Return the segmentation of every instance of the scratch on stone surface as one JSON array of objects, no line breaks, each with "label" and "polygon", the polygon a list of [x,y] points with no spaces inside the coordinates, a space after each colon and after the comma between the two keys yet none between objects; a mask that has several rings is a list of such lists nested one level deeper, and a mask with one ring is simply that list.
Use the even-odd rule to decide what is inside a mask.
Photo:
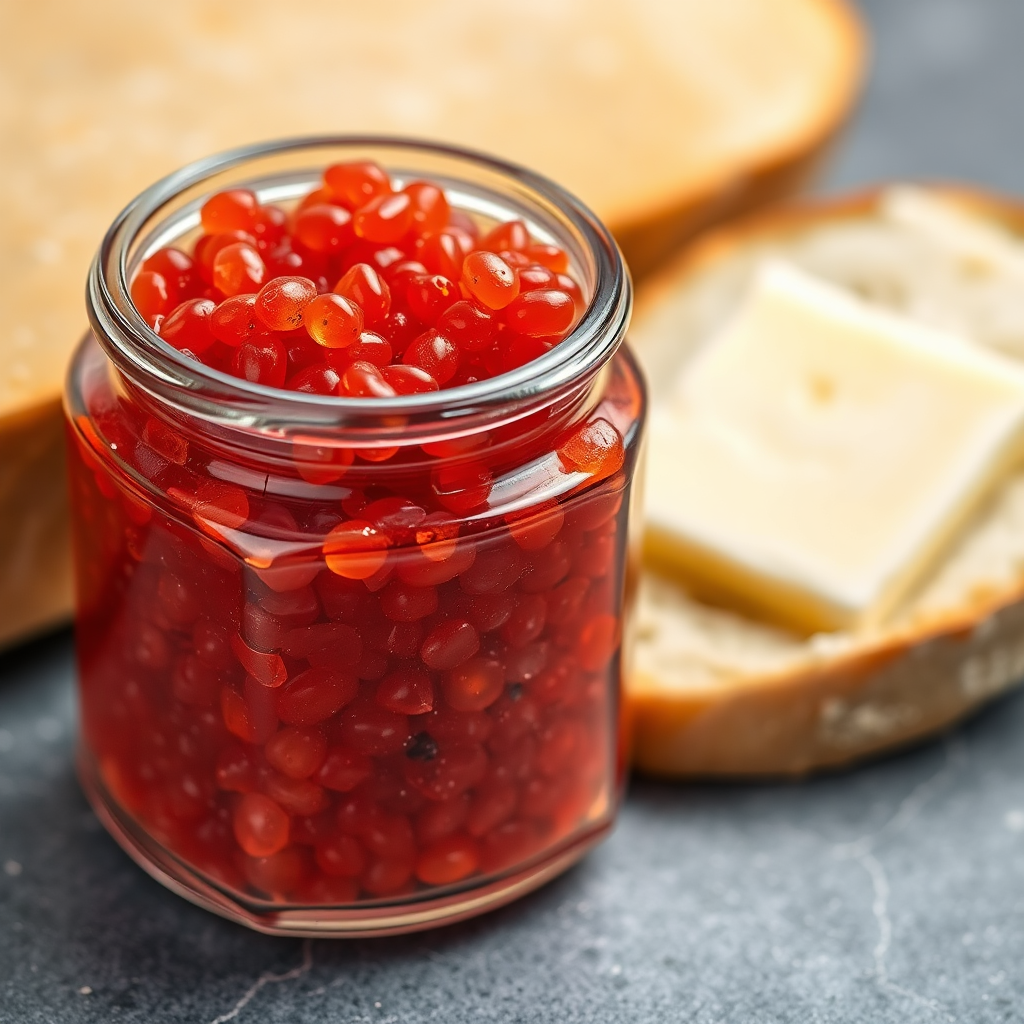
[{"label": "scratch on stone surface", "polygon": [[303,956],[302,961],[298,966],[280,974],[269,971],[263,972],[258,978],[239,999],[231,1010],[215,1018],[209,1024],[224,1024],[235,1019],[265,986],[293,981],[309,973],[313,965],[312,946],[310,938],[303,941]]},{"label": "scratch on stone surface", "polygon": [[952,1021],[954,1019],[939,1002],[893,982],[888,974],[887,957],[892,941],[892,923],[889,911],[890,886],[885,868],[875,854],[875,847],[885,836],[899,832],[912,822],[935,793],[955,770],[967,762],[967,752],[962,740],[954,739],[947,742],[945,764],[930,777],[917,785],[901,802],[894,813],[880,828],[857,839],[833,846],[832,854],[841,859],[854,861],[862,867],[871,881],[873,893],[872,910],[878,929],[878,938],[873,953],[875,981],[883,990],[901,995]]},{"label": "scratch on stone surface", "polygon": [[836,856],[846,859],[855,859],[862,853],[870,851],[878,841],[886,835],[899,832],[914,820],[939,787],[943,785],[952,771],[966,762],[967,754],[961,739],[947,741],[945,763],[934,774],[917,785],[900,803],[893,815],[876,830],[854,840],[836,844],[833,849]]},{"label": "scratch on stone surface", "polygon": [[872,881],[874,892],[872,911],[878,925],[879,935],[874,951],[875,969],[876,975],[880,980],[888,981],[887,969],[885,958],[891,943],[891,921],[888,911],[889,890],[888,879],[883,867],[873,854],[865,853],[859,859]]}]

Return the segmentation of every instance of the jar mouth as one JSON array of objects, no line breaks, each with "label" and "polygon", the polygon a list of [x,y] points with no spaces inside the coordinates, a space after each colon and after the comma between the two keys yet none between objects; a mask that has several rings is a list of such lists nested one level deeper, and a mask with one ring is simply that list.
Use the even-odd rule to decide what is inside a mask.
[{"label": "jar mouth", "polygon": [[[134,384],[179,412],[242,429],[280,435],[301,432],[364,434],[371,445],[391,440],[460,435],[515,420],[576,391],[599,372],[623,339],[631,311],[633,287],[616,242],[598,218],[577,198],[546,178],[517,165],[470,150],[405,138],[343,135],[286,139],[232,149],[191,163],[150,186],[123,209],[104,236],[88,275],[87,302],[92,329],[114,365]],[[388,398],[352,398],[306,394],[253,383],[208,367],[170,346],[144,321],[130,298],[130,276],[146,256],[198,226],[200,205],[213,191],[245,185],[270,198],[296,198],[308,190],[328,163],[373,158],[399,177],[438,180],[479,212],[495,211],[498,217],[521,217],[535,230],[566,249],[591,301],[570,335],[538,358],[510,372],[481,381],[428,393]]]}]

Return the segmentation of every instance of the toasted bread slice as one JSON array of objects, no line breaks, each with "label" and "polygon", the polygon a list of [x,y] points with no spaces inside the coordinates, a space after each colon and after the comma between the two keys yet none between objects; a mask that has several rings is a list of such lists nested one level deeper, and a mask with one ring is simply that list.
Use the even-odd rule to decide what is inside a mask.
[{"label": "toasted bread slice", "polygon": [[[799,636],[728,608],[703,604],[686,593],[685,580],[660,577],[652,564],[641,586],[636,627],[635,667],[628,686],[634,722],[634,763],[647,772],[680,776],[788,775],[841,765],[939,730],[1024,677],[1024,468],[1011,475],[914,594],[880,626],[859,634],[836,633]],[[715,331],[743,295],[757,265],[778,257],[875,302],[1024,360],[1024,237],[1024,210],[1009,201],[961,189],[896,187],[844,200],[765,215],[706,238],[642,290],[630,336],[649,379],[654,403],[671,384],[689,356]]]},{"label": "toasted bread slice", "polygon": [[[6,241],[0,252],[0,299],[6,312],[0,330],[0,525],[0,644],[53,622],[71,609],[58,403],[66,359],[85,326],[81,292],[89,259],[115,213],[144,186],[193,158],[250,141],[305,133],[352,132],[410,135],[458,143],[494,152],[540,170],[583,196],[618,232],[635,272],[648,268],[683,238],[710,220],[777,195],[804,174],[853,103],[863,66],[862,32],[844,0],[734,0],[730,3],[582,0],[515,7],[400,1],[377,5],[327,2],[218,4],[187,0],[172,6],[100,0],[86,5],[8,4],[0,37],[0,139],[0,201]],[[25,449],[19,431],[30,421],[46,436]]]}]

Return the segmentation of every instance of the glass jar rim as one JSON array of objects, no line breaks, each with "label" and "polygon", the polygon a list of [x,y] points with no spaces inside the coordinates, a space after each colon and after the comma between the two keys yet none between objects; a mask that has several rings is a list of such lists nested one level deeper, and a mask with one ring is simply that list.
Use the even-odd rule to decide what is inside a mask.
[{"label": "glass jar rim", "polygon": [[[578,389],[598,373],[623,340],[632,307],[632,283],[616,242],[601,221],[577,197],[545,177],[513,163],[467,149],[410,138],[368,135],[330,135],[289,138],[240,147],[202,158],[162,178],[137,196],[120,212],[105,235],[89,271],[86,302],[93,330],[106,354],[127,378],[163,403],[185,414],[240,428],[285,435],[293,430],[368,432],[381,445],[397,432],[408,438],[462,433],[517,419]],[[259,385],[208,367],[169,345],[150,327],[136,309],[130,295],[131,257],[156,216],[169,204],[220,175],[271,157],[335,148],[339,160],[363,150],[384,150],[445,160],[489,175],[559,214],[580,240],[593,267],[592,295],[588,307],[569,336],[536,359],[515,370],[484,380],[428,393],[386,398],[351,398],[316,395]]]}]

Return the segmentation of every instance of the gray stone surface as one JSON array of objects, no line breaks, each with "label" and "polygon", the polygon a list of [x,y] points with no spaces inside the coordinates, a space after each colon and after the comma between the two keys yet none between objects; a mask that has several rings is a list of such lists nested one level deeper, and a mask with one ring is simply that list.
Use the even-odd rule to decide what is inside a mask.
[{"label": "gray stone surface", "polygon": [[975,181],[1018,194],[1024,191],[1024,66],[1020,53],[1024,37],[1024,5],[1018,0],[861,0],[860,6],[874,35],[874,59],[871,77],[860,111],[839,150],[827,183],[829,188],[853,186],[894,177]]},{"label": "gray stone surface", "polygon": [[69,637],[62,636],[7,659],[0,699],[0,1022],[375,1022],[379,1024],[495,1022],[989,1022],[1019,1020],[1024,1003],[1024,928],[1024,696],[1006,700],[948,739],[847,775],[788,786],[683,787],[635,782],[615,836],[578,868],[521,903],[471,923],[403,939],[307,944],[258,936],[196,909],[163,889],[130,863],[89,813],[73,776]]},{"label": "gray stone surface", "polygon": [[[134,867],[96,823],[74,782],[70,639],[62,634],[0,659],[0,1022],[312,1022],[398,1024],[429,1022],[743,1022],[990,1022],[1024,1020],[1024,696],[1006,699],[946,739],[852,773],[791,786],[682,787],[635,781],[615,836],[574,871],[516,905],[471,923],[405,939],[307,943],[261,937],[200,911],[167,892]],[[864,7],[876,30],[876,67],[866,100],[822,187],[831,189],[892,176],[961,177],[1024,192],[1024,5],[1018,0],[873,0]]]}]

